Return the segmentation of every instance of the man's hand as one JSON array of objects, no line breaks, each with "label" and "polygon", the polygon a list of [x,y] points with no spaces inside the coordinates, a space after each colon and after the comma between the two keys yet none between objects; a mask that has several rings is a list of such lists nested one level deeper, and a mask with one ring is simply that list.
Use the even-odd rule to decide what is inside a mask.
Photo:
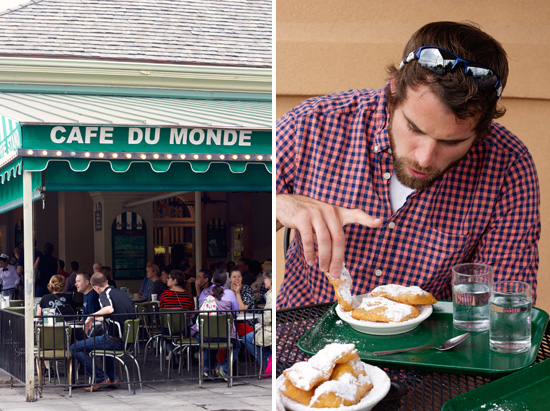
[{"label": "man's hand", "polygon": [[90,317],[88,317],[85,321],[84,326],[84,330],[86,334],[88,333],[91,328],[93,323],[93,319]]},{"label": "man's hand", "polygon": [[382,219],[374,218],[360,209],[348,209],[327,204],[305,196],[289,194],[276,194],[276,205],[277,229],[283,226],[299,231],[302,239],[306,262],[311,266],[315,264],[315,253],[314,242],[317,241],[319,253],[319,266],[322,271],[329,271],[333,277],[338,277],[343,267],[345,250],[345,237],[343,229],[344,225],[356,223],[373,228],[381,227]]}]

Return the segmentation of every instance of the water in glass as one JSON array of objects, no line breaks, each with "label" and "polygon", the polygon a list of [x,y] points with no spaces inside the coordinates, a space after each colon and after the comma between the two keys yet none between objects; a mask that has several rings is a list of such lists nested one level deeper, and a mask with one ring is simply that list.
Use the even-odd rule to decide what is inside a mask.
[{"label": "water in glass", "polygon": [[490,285],[481,283],[462,283],[453,286],[453,326],[458,329],[476,332],[489,330],[489,307]]},{"label": "water in glass", "polygon": [[496,296],[492,299],[490,307],[490,318],[491,324],[489,340],[490,340],[490,348],[495,351],[505,353],[521,353],[527,351],[531,345],[531,299],[525,295],[505,295],[501,296]]}]

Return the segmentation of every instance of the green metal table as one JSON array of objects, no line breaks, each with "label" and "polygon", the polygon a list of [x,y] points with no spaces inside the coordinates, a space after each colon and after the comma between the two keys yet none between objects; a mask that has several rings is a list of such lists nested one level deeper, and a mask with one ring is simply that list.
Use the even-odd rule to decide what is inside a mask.
[{"label": "green metal table", "polygon": [[[478,376],[471,373],[451,373],[421,370],[420,365],[417,370],[410,366],[401,370],[398,363],[382,366],[392,380],[391,390],[384,400],[373,409],[378,411],[385,410],[441,410],[445,403],[452,398],[487,384],[501,377],[501,375],[492,375]],[[309,356],[298,348],[298,341],[332,307],[332,303],[307,306],[277,311],[277,337],[276,372],[278,376],[287,368],[297,362],[306,360]],[[546,328],[539,351],[536,356],[535,364],[550,358],[550,328]]]}]

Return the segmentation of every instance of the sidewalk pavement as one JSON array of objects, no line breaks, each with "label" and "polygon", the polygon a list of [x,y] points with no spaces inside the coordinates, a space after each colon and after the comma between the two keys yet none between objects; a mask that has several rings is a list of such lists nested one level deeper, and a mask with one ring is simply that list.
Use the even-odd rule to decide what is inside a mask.
[{"label": "sidewalk pavement", "polygon": [[115,389],[107,388],[94,393],[85,392],[83,387],[72,389],[72,397],[61,387],[48,387],[43,390],[43,398],[38,398],[36,402],[25,402],[25,386],[20,383],[14,383],[14,387],[10,389],[10,376],[0,368],[0,411],[24,411],[29,410],[52,411],[75,411],[79,410],[96,411],[102,406],[111,411],[134,410],[147,410],[163,408],[173,410],[198,411],[219,411],[223,410],[246,411],[272,411],[272,378],[260,379],[248,378],[235,380],[232,389],[223,381],[206,381],[201,388],[196,384],[179,381],[160,382],[152,384],[144,384],[142,390],[137,385],[135,395],[128,392],[127,385],[122,384]]}]

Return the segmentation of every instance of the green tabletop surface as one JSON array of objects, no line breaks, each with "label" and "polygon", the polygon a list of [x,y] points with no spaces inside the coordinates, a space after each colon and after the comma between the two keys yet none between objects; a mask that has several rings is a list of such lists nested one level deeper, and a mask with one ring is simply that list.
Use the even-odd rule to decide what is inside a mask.
[{"label": "green tabletop surface", "polygon": [[550,410],[550,360],[544,361],[463,394],[451,399],[444,404],[442,411],[510,411],[514,410],[545,411]]},{"label": "green tabletop surface", "polygon": [[545,332],[549,317],[545,311],[536,308],[532,309],[532,346],[527,352],[520,354],[503,354],[494,352],[489,349],[489,331],[473,333],[460,345],[448,351],[427,350],[381,356],[374,356],[371,352],[426,345],[439,345],[450,338],[465,332],[454,328],[452,321],[452,301],[439,301],[434,306],[433,313],[414,330],[402,334],[383,336],[365,334],[356,331],[338,317],[335,311],[336,303],[299,339],[298,347],[307,354],[314,355],[328,344],[335,342],[344,343],[354,343],[362,360],[371,364],[393,368],[445,372],[469,375],[492,376],[501,376],[529,366],[534,362]]}]

